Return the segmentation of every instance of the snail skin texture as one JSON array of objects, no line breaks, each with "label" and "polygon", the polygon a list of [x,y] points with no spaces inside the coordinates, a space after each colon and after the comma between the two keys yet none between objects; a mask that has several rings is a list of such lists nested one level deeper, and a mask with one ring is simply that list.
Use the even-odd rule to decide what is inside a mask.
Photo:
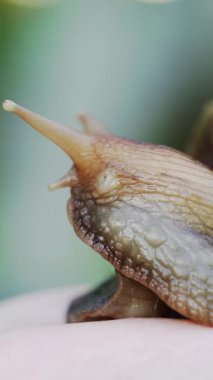
[{"label": "snail skin texture", "polygon": [[[141,143],[114,136],[107,132],[94,120],[85,115],[78,115],[85,128],[84,134],[56,124],[8,100],[3,103],[4,110],[14,113],[64,150],[73,161],[73,166],[66,176],[50,186],[51,190],[66,187],[71,187],[71,196],[67,207],[69,219],[77,235],[113,265],[117,275],[91,292],[77,299],[71,304],[67,314],[67,321],[71,322],[132,317],[185,317],[202,324],[213,326],[213,175],[210,163],[208,167],[184,154],[168,147]],[[209,135],[212,139],[213,134],[211,127]]]}]

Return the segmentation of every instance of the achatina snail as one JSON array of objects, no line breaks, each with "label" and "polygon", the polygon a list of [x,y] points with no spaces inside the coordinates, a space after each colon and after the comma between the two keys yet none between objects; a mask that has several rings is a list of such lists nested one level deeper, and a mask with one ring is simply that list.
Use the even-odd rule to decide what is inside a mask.
[{"label": "achatina snail", "polygon": [[[213,326],[213,174],[211,169],[213,161],[213,146],[209,144],[208,160],[209,168],[186,155],[171,148],[135,142],[109,134],[95,121],[84,115],[80,116],[85,128],[84,134],[56,124],[8,100],[3,103],[4,110],[13,112],[64,150],[75,164],[65,177],[53,184],[51,188],[71,187],[71,197],[67,206],[69,219],[79,237],[99,253],[115,267],[116,277],[109,280],[90,293],[76,300],[71,304],[67,316],[67,322],[74,322],[131,317],[182,316],[202,324]],[[196,158],[202,159],[202,154],[198,155],[199,149],[192,148]],[[213,141],[212,125],[208,132],[208,138]],[[203,129],[202,137],[207,132]]]}]

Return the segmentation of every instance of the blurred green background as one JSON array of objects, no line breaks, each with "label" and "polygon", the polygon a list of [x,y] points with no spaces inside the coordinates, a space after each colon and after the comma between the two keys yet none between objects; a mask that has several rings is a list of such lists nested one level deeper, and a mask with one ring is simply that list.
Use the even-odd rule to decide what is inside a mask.
[{"label": "blurred green background", "polygon": [[[48,1],[43,7],[40,1],[30,8],[30,0],[25,2],[28,6],[18,4],[0,1],[0,99],[10,98],[56,121],[79,128],[75,115],[78,111],[86,111],[100,120],[114,133],[142,140],[170,145],[183,148],[190,135],[190,131],[204,103],[213,96],[213,0],[183,0],[162,4],[149,4],[132,0],[84,0]],[[71,164],[63,152],[12,115],[0,112],[0,297],[45,288],[78,283],[97,283],[112,272],[111,266],[78,239],[73,232],[66,215],[66,203],[70,192],[65,190],[49,194],[46,185],[66,173]]]}]

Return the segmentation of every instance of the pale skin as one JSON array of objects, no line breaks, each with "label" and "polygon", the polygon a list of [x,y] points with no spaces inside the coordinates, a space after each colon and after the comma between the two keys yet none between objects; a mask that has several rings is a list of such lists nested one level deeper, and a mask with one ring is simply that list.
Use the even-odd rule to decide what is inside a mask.
[{"label": "pale skin", "polygon": [[0,309],[0,378],[14,380],[25,379],[32,380],[63,379],[61,380],[72,379],[78,380],[83,379],[136,379],[140,373],[144,379],[174,379],[212,380],[213,330],[190,321],[161,319],[124,319],[113,321],[94,322],[71,324],[64,324],[65,313],[71,298],[75,298],[86,289],[70,287],[60,289],[22,296],[1,302]]}]

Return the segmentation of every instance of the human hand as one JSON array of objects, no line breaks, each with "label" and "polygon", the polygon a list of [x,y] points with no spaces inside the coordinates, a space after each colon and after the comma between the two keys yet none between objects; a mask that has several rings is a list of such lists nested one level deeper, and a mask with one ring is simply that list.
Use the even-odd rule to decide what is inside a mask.
[{"label": "human hand", "polygon": [[72,287],[28,295],[1,302],[0,307],[0,378],[6,380],[26,380],[53,380],[57,379],[64,380],[68,379],[77,380],[85,379],[118,380],[140,379],[159,380],[175,379],[212,380],[213,336],[213,329],[197,325],[189,321],[161,319],[133,319],[73,324],[64,324],[65,316],[70,300],[86,289]]}]

